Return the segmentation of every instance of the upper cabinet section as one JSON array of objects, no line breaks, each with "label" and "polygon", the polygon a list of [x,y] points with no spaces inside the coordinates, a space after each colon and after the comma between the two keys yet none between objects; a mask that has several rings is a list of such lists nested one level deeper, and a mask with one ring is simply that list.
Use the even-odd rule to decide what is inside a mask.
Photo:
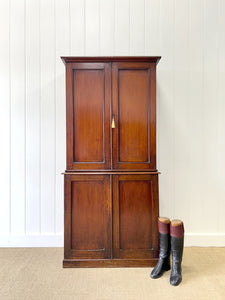
[{"label": "upper cabinet section", "polygon": [[127,170],[156,170],[156,65],[160,57],[62,57],[63,60],[66,65],[66,86],[67,108],[67,170],[108,170],[112,169]]}]

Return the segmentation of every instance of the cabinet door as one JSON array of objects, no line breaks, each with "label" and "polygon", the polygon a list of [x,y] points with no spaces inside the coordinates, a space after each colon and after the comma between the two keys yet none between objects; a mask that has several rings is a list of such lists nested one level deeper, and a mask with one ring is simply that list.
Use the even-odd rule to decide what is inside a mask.
[{"label": "cabinet door", "polygon": [[112,114],[114,115],[115,127],[113,130],[113,168],[118,169],[147,169],[156,170],[156,83],[156,63],[112,63],[112,89],[113,109]]},{"label": "cabinet door", "polygon": [[112,234],[111,227],[112,226],[111,222],[110,175],[65,175],[65,205],[64,244],[65,258],[95,259],[106,258],[111,258],[111,238]]},{"label": "cabinet door", "polygon": [[67,116],[67,169],[105,169],[110,168],[111,161],[110,156],[110,110],[111,88],[111,65],[107,63],[67,63],[66,68]]},{"label": "cabinet door", "polygon": [[137,258],[153,258],[157,256],[158,244],[158,232],[157,228],[158,206],[158,182],[157,175],[114,175],[113,178],[113,258]]}]

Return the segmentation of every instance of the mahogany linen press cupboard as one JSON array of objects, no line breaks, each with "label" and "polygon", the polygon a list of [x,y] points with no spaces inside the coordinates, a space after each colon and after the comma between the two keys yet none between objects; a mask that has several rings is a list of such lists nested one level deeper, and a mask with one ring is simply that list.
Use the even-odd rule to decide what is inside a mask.
[{"label": "mahogany linen press cupboard", "polygon": [[158,190],[158,172],[156,166],[156,65],[161,57],[61,57],[66,67],[66,111],[67,133],[67,166],[64,176],[64,267],[129,267],[154,266],[158,257],[158,239],[157,220],[159,211]]}]

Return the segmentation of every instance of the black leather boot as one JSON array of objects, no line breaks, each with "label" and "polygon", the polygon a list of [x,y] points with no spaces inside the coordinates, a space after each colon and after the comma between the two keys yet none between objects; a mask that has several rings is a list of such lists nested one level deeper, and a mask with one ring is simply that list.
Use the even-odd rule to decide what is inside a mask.
[{"label": "black leather boot", "polygon": [[173,226],[172,220],[170,229],[171,231],[171,243],[172,263],[172,269],[170,277],[170,284],[174,286],[176,286],[180,284],[182,280],[182,276],[181,271],[182,273],[181,265],[183,253],[184,239],[184,232],[183,225],[182,221],[181,224],[177,226]]},{"label": "black leather boot", "polygon": [[[169,230],[170,220],[166,218],[160,218],[158,219],[159,237],[159,259],[157,264],[150,274],[151,278],[156,279],[162,276],[165,270],[166,271],[170,270],[170,235]],[[167,222],[168,223],[162,223],[160,220]]]}]

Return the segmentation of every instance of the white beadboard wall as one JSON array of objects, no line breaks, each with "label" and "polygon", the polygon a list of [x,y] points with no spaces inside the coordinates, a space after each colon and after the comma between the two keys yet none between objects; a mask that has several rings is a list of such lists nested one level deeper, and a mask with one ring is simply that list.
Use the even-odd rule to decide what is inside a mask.
[{"label": "white beadboard wall", "polygon": [[187,246],[225,246],[225,65],[225,0],[52,0],[0,0],[0,128],[1,132],[0,163],[0,246],[6,247],[29,246],[63,246],[63,177],[60,173],[65,169],[65,149],[66,135],[64,66],[59,56],[139,55],[162,56],[157,72],[158,128],[158,168],[161,172],[159,183],[160,195],[160,214],[172,218],[179,218],[184,221],[186,234],[185,242]]}]

